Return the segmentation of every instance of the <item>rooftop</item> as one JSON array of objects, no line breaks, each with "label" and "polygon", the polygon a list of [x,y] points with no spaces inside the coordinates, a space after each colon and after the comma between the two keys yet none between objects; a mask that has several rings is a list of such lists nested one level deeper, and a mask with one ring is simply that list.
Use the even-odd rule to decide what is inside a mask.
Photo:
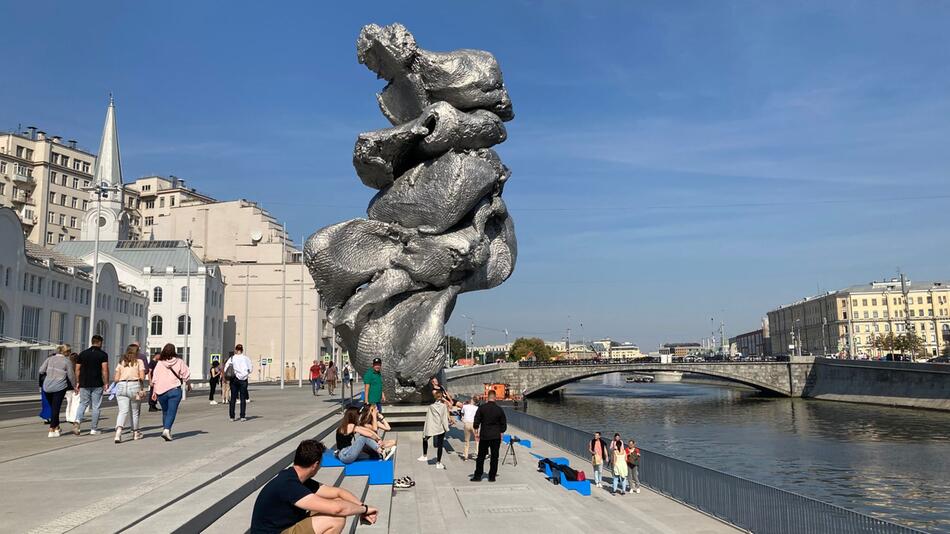
[{"label": "rooftop", "polygon": [[[186,242],[182,241],[100,241],[100,254],[105,254],[131,267],[141,270],[147,267],[164,270],[167,266],[182,272],[188,270],[195,272],[199,267],[204,265],[195,254],[193,250],[189,251]],[[82,258],[94,253],[94,241],[68,241],[56,245],[54,252],[75,258]]]}]

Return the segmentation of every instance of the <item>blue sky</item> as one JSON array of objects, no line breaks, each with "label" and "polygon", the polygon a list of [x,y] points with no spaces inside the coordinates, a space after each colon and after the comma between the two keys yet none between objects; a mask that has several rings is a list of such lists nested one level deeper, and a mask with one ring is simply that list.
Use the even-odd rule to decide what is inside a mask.
[{"label": "blue sky", "polygon": [[573,339],[607,336],[653,349],[663,341],[697,340],[708,333],[711,316],[725,319],[727,335],[756,328],[767,309],[816,292],[895,275],[898,266],[914,280],[950,278],[950,149],[950,4],[935,1],[739,2],[441,2],[405,4],[364,1],[341,7],[308,2],[3,3],[7,33],[6,78],[0,89],[0,130],[31,125],[96,148],[109,91],[116,94],[125,177],[173,173],[219,199],[256,199],[287,225],[295,240],[327,224],[362,215],[373,192],[360,184],[351,166],[351,150],[358,132],[387,126],[373,98],[383,84],[355,60],[355,39],[363,23],[403,22],[427,49],[481,48],[493,52],[501,63],[516,115],[498,152],[514,173],[504,192],[519,236],[519,262],[514,276],[499,289],[462,295],[448,329],[458,335],[468,328],[462,313],[475,318],[478,344],[531,333],[555,340],[570,326]]}]

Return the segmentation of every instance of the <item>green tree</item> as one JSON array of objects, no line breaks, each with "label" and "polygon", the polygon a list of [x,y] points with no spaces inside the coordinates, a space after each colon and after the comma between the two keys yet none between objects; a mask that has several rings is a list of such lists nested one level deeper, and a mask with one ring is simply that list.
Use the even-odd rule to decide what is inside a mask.
[{"label": "green tree", "polygon": [[452,362],[458,361],[459,359],[466,358],[467,346],[465,341],[459,338],[452,336],[447,336],[449,345],[449,351]]},{"label": "green tree", "polygon": [[517,338],[512,345],[511,356],[515,361],[523,359],[531,354],[539,361],[544,361],[552,359],[556,356],[556,352],[545,344],[543,340],[539,338]]}]

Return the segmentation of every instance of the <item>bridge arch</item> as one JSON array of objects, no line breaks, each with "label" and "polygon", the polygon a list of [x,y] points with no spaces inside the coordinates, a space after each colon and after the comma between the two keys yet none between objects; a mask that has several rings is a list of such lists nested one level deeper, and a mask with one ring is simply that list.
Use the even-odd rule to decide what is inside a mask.
[{"label": "bridge arch", "polygon": [[669,371],[686,372],[718,378],[748,386],[769,394],[784,396],[790,395],[787,379],[783,380],[767,380],[738,373],[731,366],[719,364],[692,366],[682,364],[670,365],[662,365],[639,364],[630,366],[608,366],[584,369],[568,367],[557,367],[557,369],[567,371],[577,371],[572,373],[566,372],[559,377],[539,380],[526,388],[527,397],[544,395],[556,390],[568,384],[596,376],[614,373],[628,373],[632,372],[647,373],[662,371]]}]

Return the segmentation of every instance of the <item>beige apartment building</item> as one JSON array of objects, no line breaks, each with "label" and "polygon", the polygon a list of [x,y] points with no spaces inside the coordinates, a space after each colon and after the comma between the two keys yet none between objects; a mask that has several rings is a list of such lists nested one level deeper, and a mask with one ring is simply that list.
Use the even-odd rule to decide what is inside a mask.
[{"label": "beige apartment building", "polygon": [[891,334],[900,335],[910,330],[923,339],[927,354],[937,356],[950,341],[950,281],[916,282],[907,281],[903,289],[900,280],[894,279],[853,286],[813,297],[768,312],[772,353],[778,355],[800,352],[804,354],[837,354],[843,357],[868,357],[877,355],[872,345],[875,336]]},{"label": "beige apartment building", "polygon": [[184,180],[174,176],[166,177],[153,175],[143,177],[125,185],[125,207],[129,211],[131,223],[131,238],[146,240],[154,238],[154,227],[159,218],[169,215],[174,208],[185,206],[202,205],[217,202],[214,198],[200,193],[193,188],[187,188]]},{"label": "beige apartment building", "polygon": [[0,206],[11,208],[19,217],[28,241],[45,246],[51,246],[64,241],[79,239],[83,220],[90,197],[84,189],[91,186],[96,156],[76,146],[76,141],[71,140],[64,143],[61,136],[51,135],[32,127],[25,132],[0,133]]},{"label": "beige apartment building", "polygon": [[279,357],[283,343],[285,359],[285,374],[300,376],[316,358],[329,359],[336,355],[339,362],[340,350],[333,340],[333,330],[327,320],[312,279],[302,260],[302,253],[284,233],[279,223],[265,210],[253,202],[238,200],[229,202],[178,204],[164,215],[157,215],[151,227],[152,237],[157,240],[192,240],[194,253],[202,260],[217,263],[226,283],[224,303],[224,344],[226,348],[240,342],[255,365],[253,377],[259,379],[274,379],[280,376]]}]

